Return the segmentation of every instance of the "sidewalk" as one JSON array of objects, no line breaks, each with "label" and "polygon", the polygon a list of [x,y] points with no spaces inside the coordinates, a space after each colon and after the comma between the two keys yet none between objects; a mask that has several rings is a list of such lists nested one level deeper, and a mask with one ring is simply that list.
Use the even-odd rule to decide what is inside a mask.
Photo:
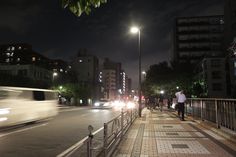
[{"label": "sidewalk", "polygon": [[223,137],[213,132],[209,129],[203,128],[200,124],[195,122],[188,118],[186,118],[186,121],[180,121],[176,116],[175,112],[164,111],[162,112],[155,110],[156,111],[151,111],[144,109],[142,113],[142,118],[137,118],[121,141],[117,149],[113,155],[113,157],[236,157],[236,144],[231,142]]}]

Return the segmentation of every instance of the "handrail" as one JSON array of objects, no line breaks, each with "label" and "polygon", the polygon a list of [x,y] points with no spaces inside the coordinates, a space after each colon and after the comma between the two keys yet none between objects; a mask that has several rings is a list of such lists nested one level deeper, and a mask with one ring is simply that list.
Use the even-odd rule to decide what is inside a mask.
[{"label": "handrail", "polygon": [[236,132],[236,99],[230,99],[212,98],[188,98],[186,103],[187,105],[186,109],[186,113],[192,116],[194,119],[199,118],[203,121],[208,121],[212,122],[216,124],[217,128],[222,128],[220,127],[226,128],[232,131]]},{"label": "handrail", "polygon": [[[98,130],[92,133],[93,127],[91,126],[88,127],[89,133],[89,135],[82,140],[71,147],[67,150],[62,153],[58,156],[56,157],[69,157],[74,154],[82,147],[86,147],[86,153],[87,157],[91,157],[103,155],[101,156],[105,157],[109,157],[115,147],[122,138],[124,134],[128,129],[137,116],[137,110],[129,110],[123,111],[122,109],[121,114],[111,120],[107,121],[109,122],[104,123],[104,126]],[[102,131],[103,129],[103,141],[99,142],[103,144],[99,147],[94,148],[94,139],[95,135],[96,135]],[[97,154],[93,153],[98,150]],[[85,156],[85,154],[82,155]]]}]

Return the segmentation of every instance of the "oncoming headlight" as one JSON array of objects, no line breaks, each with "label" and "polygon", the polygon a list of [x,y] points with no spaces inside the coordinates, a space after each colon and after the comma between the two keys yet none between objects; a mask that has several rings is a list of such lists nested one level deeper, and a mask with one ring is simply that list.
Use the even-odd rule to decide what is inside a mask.
[{"label": "oncoming headlight", "polygon": [[0,109],[0,115],[9,114],[10,112],[10,108],[2,108],[4,109]]},{"label": "oncoming headlight", "polygon": [[94,105],[95,106],[99,106],[101,104],[99,102],[95,102]]},{"label": "oncoming headlight", "polygon": [[127,108],[130,109],[136,108],[135,107],[135,103],[131,102],[128,102],[127,104]]},{"label": "oncoming headlight", "polygon": [[109,106],[109,103],[107,101],[106,104],[105,102],[103,106]]}]

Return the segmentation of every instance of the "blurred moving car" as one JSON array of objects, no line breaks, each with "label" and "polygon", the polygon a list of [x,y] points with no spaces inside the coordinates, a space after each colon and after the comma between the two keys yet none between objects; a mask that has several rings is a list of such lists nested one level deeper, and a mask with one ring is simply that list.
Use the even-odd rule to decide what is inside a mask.
[{"label": "blurred moving car", "polygon": [[25,123],[32,122],[52,117],[58,114],[57,101],[57,95],[55,91],[50,90],[31,88],[8,87],[5,86],[0,86],[0,128]]},{"label": "blurred moving car", "polygon": [[100,101],[96,101],[93,105],[92,108],[101,109],[111,109],[113,106],[112,102],[108,100],[98,100]]},{"label": "blurred moving car", "polygon": [[114,105],[112,105],[115,110],[123,110],[121,109],[125,110],[128,110],[137,108],[138,104],[133,101],[127,101],[115,100],[115,101],[111,103]]}]

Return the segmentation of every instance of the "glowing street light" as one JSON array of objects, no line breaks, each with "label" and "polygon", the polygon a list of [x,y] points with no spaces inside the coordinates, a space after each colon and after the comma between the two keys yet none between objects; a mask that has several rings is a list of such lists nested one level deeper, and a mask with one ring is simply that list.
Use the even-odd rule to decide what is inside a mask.
[{"label": "glowing street light", "polygon": [[138,112],[140,118],[141,116],[142,107],[141,102],[141,32],[139,27],[133,26],[135,27],[131,27],[130,30],[130,32],[133,34],[138,34],[138,44],[139,60],[139,83],[138,90],[139,94],[138,92],[139,96],[139,108]]},{"label": "glowing street light", "polygon": [[58,74],[57,72],[53,72],[53,75],[54,77],[59,75]]}]

